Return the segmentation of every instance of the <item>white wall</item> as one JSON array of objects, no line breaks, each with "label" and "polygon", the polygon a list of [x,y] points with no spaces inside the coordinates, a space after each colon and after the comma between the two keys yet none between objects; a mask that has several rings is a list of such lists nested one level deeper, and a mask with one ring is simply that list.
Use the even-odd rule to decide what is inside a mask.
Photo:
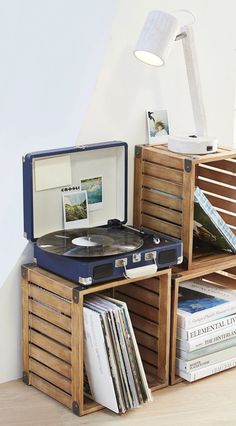
[{"label": "white wall", "polygon": [[222,145],[233,145],[233,123],[235,84],[235,64],[236,32],[234,20],[236,9],[236,4],[234,0],[228,0],[226,7],[222,7],[222,2],[214,0],[141,0],[119,0],[119,6],[114,23],[108,51],[93,96],[90,106],[79,135],[78,142],[94,142],[99,140],[120,139],[128,142],[130,147],[129,168],[130,185],[129,212],[129,219],[132,223],[132,199],[133,157],[134,145],[146,142],[145,109],[159,109],[164,107],[168,108],[171,130],[176,134],[186,132],[192,135],[194,128],[181,42],[178,42],[172,51],[166,66],[161,68],[150,67],[136,60],[132,54],[136,41],[149,11],[157,9],[168,11],[187,8],[195,14],[197,21],[194,27],[195,36],[208,123],[209,135],[216,135]]},{"label": "white wall", "polygon": [[33,260],[31,248],[23,237],[21,157],[25,152],[74,145],[95,84],[106,49],[116,5],[116,0],[93,0],[89,1],[75,0],[7,0],[0,0],[0,174],[0,189],[1,197],[0,222],[2,226],[1,239],[0,276],[0,383],[18,377],[21,373],[20,324],[20,264]]},{"label": "white wall", "polygon": [[166,67],[158,70],[139,63],[131,54],[148,11],[157,8],[169,11],[178,8],[192,9],[197,18],[195,31],[210,133],[217,136],[222,143],[232,145],[234,93],[234,58],[235,42],[234,19],[236,8],[234,0],[228,0],[225,8],[218,0],[94,0],[85,2],[81,0],[8,0],[0,0],[0,56],[1,60],[0,75],[0,174],[0,187],[3,207],[0,212],[2,227],[2,244],[0,268],[0,342],[4,342],[0,349],[0,383],[21,375],[20,334],[20,264],[32,260],[31,249],[22,237],[22,199],[21,156],[23,152],[72,145],[76,142],[87,143],[118,139],[128,141],[130,150],[129,165],[130,182],[129,221],[132,222],[132,198],[133,152],[134,144],[145,143],[145,109],[168,107],[171,127],[174,132],[192,131],[193,124],[188,95],[181,45],[177,43]]}]

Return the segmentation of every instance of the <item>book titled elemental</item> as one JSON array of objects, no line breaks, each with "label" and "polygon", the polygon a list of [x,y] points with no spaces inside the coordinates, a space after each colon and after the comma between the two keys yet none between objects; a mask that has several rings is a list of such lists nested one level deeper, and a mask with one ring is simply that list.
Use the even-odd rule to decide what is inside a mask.
[{"label": "book titled elemental", "polygon": [[[213,284],[214,275],[206,275],[203,279],[200,278],[181,284],[179,288],[178,311],[178,322],[176,346],[176,374],[189,381],[194,381],[199,379],[236,366],[236,290],[231,289],[218,284]],[[225,273],[218,271],[217,275],[220,282],[220,275],[224,283]]]},{"label": "book titled elemental", "polygon": [[179,286],[178,307],[178,315],[177,322],[179,327],[186,329],[186,330],[216,319],[232,314],[236,312],[236,290],[233,290],[199,279],[191,281],[187,281]]}]

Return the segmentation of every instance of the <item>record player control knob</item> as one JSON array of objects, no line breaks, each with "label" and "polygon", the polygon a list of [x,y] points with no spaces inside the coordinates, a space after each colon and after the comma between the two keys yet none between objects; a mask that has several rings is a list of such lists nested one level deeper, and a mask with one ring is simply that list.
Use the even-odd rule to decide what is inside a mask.
[{"label": "record player control knob", "polygon": [[153,235],[153,240],[154,244],[160,244],[160,240],[161,241],[159,237],[154,237]]}]

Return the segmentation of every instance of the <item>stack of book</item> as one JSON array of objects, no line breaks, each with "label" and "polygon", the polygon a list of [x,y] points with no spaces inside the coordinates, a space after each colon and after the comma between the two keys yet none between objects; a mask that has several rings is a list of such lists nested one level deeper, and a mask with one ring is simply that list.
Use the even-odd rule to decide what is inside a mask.
[{"label": "stack of book", "polygon": [[230,368],[236,366],[236,291],[204,280],[197,279],[192,281],[187,281],[181,284],[179,288],[177,326],[176,357],[176,374],[188,381],[194,381],[213,374]]},{"label": "stack of book", "polygon": [[123,413],[132,408],[138,407],[145,402],[151,400],[151,393],[146,378],[138,348],[128,310],[125,303],[115,299],[99,295],[90,295],[85,299],[83,311],[84,319],[84,339],[85,391],[86,395],[102,405],[112,410],[117,413]]}]

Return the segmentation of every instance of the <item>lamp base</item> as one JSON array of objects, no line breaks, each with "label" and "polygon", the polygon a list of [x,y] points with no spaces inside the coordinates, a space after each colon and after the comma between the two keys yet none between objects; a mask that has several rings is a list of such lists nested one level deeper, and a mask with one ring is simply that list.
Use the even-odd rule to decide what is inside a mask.
[{"label": "lamp base", "polygon": [[217,139],[205,136],[197,136],[193,136],[181,137],[169,136],[168,141],[168,148],[169,150],[177,153],[201,155],[213,153],[217,151]]}]

